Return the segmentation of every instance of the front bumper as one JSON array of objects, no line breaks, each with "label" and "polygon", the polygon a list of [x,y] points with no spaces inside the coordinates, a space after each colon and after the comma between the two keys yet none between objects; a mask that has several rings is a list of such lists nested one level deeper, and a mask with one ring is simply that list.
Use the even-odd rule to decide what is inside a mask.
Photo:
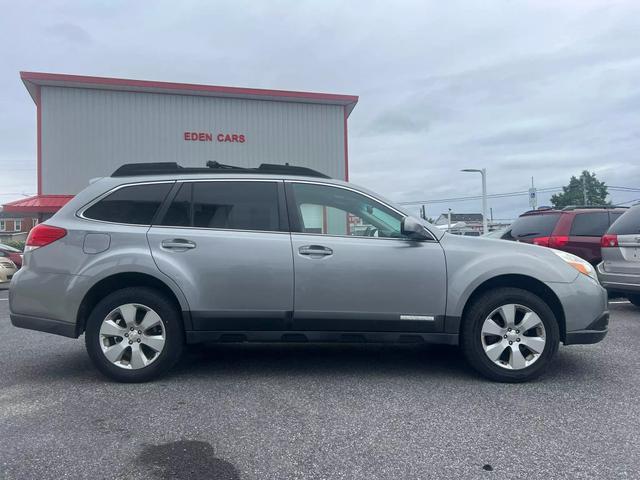
[{"label": "front bumper", "polygon": [[640,293],[640,275],[605,272],[603,263],[597,264],[597,273],[602,286],[611,291],[623,292]]},{"label": "front bumper", "polygon": [[547,283],[560,301],[565,318],[562,340],[565,345],[580,344],[590,344],[599,342],[605,337],[608,331],[608,324],[609,316],[607,291],[597,282],[585,275],[579,274],[572,283]]},{"label": "front bumper", "polygon": [[566,333],[566,337],[564,343],[565,345],[582,344],[594,344],[599,342],[604,339],[608,332],[609,317],[609,313],[608,311],[604,313],[590,325],[587,329],[574,331]]}]

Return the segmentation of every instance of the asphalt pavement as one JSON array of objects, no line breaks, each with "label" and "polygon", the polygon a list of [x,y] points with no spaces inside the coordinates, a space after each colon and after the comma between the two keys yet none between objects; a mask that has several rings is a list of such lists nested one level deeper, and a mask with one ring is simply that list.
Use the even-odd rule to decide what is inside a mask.
[{"label": "asphalt pavement", "polygon": [[598,345],[561,347],[551,372],[533,383],[513,385],[491,383],[478,376],[465,364],[456,348],[436,346],[258,345],[193,346],[171,375],[152,384],[124,385],[107,381],[92,368],[81,339],[75,340],[15,328],[9,325],[7,291],[0,291],[0,479],[124,478],[133,479],[425,479],[429,478],[482,479],[640,479],[640,310],[627,303],[612,303],[611,333]]}]

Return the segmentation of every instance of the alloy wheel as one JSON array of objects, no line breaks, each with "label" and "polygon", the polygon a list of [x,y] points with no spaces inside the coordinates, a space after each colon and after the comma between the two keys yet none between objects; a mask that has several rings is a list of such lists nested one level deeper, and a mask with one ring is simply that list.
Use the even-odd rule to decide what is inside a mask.
[{"label": "alloy wheel", "polygon": [[505,304],[492,311],[483,322],[481,333],[482,346],[487,357],[495,364],[503,368],[513,370],[521,370],[531,365],[539,359],[544,350],[546,343],[546,333],[542,319],[531,309],[521,304]]},{"label": "alloy wheel", "polygon": [[164,349],[166,341],[166,335],[164,326],[160,317],[153,309],[141,304],[128,303],[114,309],[103,319],[99,333],[99,341],[103,354],[108,361],[117,366],[124,369],[141,369],[153,363]]}]

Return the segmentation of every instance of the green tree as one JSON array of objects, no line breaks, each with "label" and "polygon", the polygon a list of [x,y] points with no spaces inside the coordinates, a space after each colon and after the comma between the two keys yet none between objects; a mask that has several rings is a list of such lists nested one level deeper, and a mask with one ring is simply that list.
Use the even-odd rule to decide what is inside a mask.
[{"label": "green tree", "polygon": [[605,200],[608,195],[608,189],[605,182],[597,180],[595,173],[584,170],[579,177],[572,176],[567,186],[562,186],[564,192],[552,195],[551,200],[552,205],[556,208],[561,208],[572,205],[609,205],[610,201]]}]

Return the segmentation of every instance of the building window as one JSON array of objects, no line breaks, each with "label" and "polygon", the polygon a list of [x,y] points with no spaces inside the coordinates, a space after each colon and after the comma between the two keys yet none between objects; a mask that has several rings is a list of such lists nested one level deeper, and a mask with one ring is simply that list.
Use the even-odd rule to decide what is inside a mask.
[{"label": "building window", "polygon": [[18,232],[21,231],[22,227],[22,220],[15,220],[14,223],[14,231]]},{"label": "building window", "polygon": [[0,231],[5,231],[5,222],[4,220],[0,220]]}]

